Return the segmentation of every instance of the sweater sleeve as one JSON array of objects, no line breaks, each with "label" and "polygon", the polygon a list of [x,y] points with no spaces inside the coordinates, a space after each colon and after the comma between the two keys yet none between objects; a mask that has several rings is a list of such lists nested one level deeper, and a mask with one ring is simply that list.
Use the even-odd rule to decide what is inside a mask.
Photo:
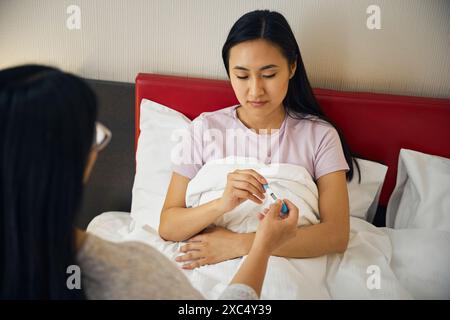
[{"label": "sweater sleeve", "polygon": [[166,257],[155,249],[145,244],[137,242],[128,242],[114,243],[89,235],[78,255],[78,261],[81,267],[82,283],[88,299],[183,299],[192,300],[203,299],[202,295],[191,285],[185,275]]},{"label": "sweater sleeve", "polygon": [[255,291],[250,287],[246,285],[242,284],[230,284],[225,290],[219,298],[219,300],[257,300],[259,299]]},{"label": "sweater sleeve", "polygon": [[[89,234],[78,253],[78,262],[81,267],[82,285],[88,299],[161,299],[194,300],[205,299],[203,295],[192,286],[188,279],[177,267],[174,262],[152,247],[140,242],[126,242],[116,243],[104,240]],[[259,299],[253,289],[243,284],[231,284],[218,299],[241,300]]]}]

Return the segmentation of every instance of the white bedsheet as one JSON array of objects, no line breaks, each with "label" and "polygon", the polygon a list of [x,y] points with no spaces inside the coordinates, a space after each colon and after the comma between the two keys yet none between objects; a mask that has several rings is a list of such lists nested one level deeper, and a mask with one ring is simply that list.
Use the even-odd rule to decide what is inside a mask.
[{"label": "white bedsheet", "polygon": [[[388,228],[377,228],[363,220],[351,217],[351,236],[348,248],[344,254],[336,254],[310,259],[288,259],[277,257],[271,257],[261,296],[262,299],[432,299],[450,299],[450,257],[449,253],[450,239],[450,232],[421,229],[410,229],[396,230]],[[121,212],[107,212],[95,218],[89,225],[87,231],[111,241],[141,241],[156,248],[172,261],[179,254],[178,250],[181,244],[163,240],[158,236],[157,231],[147,226],[135,228],[129,213]],[[206,266],[193,270],[183,270],[193,285],[209,299],[216,299],[224,289],[233,276],[243,259],[239,258],[214,265]],[[376,275],[367,272],[379,271],[380,279],[380,288],[367,288],[377,284]]]}]

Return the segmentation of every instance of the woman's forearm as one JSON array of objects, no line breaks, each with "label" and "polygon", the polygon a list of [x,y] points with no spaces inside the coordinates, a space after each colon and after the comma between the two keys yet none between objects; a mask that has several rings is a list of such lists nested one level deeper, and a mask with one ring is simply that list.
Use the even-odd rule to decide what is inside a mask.
[{"label": "woman's forearm", "polygon": [[[301,227],[297,228],[296,237],[290,240],[272,253],[272,255],[277,256],[295,258],[307,258],[316,257],[332,253],[341,253],[345,251],[348,241],[348,236],[342,235],[337,232],[331,224],[321,223],[316,225]],[[238,235],[241,239],[241,251],[242,255],[246,255],[249,251],[252,245],[255,233],[247,233]]]},{"label": "woman's forearm", "polygon": [[254,289],[257,295],[260,296],[261,291],[267,267],[268,260],[270,255],[267,251],[260,248],[252,248],[249,252],[247,257],[232,280],[231,284],[237,283],[246,285]]},{"label": "woman's forearm", "polygon": [[163,239],[173,241],[183,241],[195,235],[207,227],[223,214],[223,213],[218,210],[216,204],[217,200],[213,200],[209,202],[194,208],[187,208],[175,207],[164,210],[161,214],[161,219],[159,227],[159,234]]}]

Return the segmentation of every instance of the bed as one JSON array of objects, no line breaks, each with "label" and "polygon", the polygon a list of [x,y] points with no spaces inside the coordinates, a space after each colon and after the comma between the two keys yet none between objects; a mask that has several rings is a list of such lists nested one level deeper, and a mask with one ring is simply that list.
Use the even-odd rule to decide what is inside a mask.
[{"label": "bed", "polygon": [[[293,261],[272,256],[261,298],[267,299],[450,299],[450,233],[445,225],[434,228],[436,221],[423,227],[414,223],[384,227],[386,219],[385,212],[394,191],[398,193],[399,174],[397,170],[404,149],[412,150],[437,157],[439,161],[450,158],[450,100],[356,92],[341,92],[325,89],[314,89],[315,94],[324,111],[342,131],[351,149],[357,157],[386,165],[387,171],[378,191],[374,209],[377,215],[369,221],[351,217],[352,239],[345,254]],[[192,120],[202,112],[217,110],[238,103],[228,81],[139,73],[136,78],[135,123],[135,150],[139,149],[140,128],[142,101],[148,100],[167,106]],[[135,225],[132,214],[121,212],[107,212],[96,217],[88,226],[88,231],[112,241],[142,241],[157,248],[172,260],[177,255],[180,244],[163,241],[151,225]],[[218,297],[242,261],[241,258],[210,266],[183,271],[194,286],[208,298],[213,299]],[[444,212],[446,218],[450,213]]]}]

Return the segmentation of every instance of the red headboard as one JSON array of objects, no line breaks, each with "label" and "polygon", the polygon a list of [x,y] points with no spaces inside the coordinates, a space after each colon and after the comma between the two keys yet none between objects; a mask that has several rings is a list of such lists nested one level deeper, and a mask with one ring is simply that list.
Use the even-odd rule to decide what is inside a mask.
[{"label": "red headboard", "polygon": [[[315,94],[326,115],[340,128],[352,151],[362,158],[379,162],[389,167],[380,198],[379,204],[386,206],[395,185],[399,152],[401,148],[405,148],[445,157],[450,158],[450,99],[443,99],[400,96],[383,94],[352,92],[341,92],[324,89],[314,89]],[[229,81],[190,78],[139,73],[136,78],[135,123],[135,143],[137,144],[139,133],[139,124],[140,104],[142,97],[170,107],[184,114],[191,119],[206,111],[212,111],[238,103]]]}]

